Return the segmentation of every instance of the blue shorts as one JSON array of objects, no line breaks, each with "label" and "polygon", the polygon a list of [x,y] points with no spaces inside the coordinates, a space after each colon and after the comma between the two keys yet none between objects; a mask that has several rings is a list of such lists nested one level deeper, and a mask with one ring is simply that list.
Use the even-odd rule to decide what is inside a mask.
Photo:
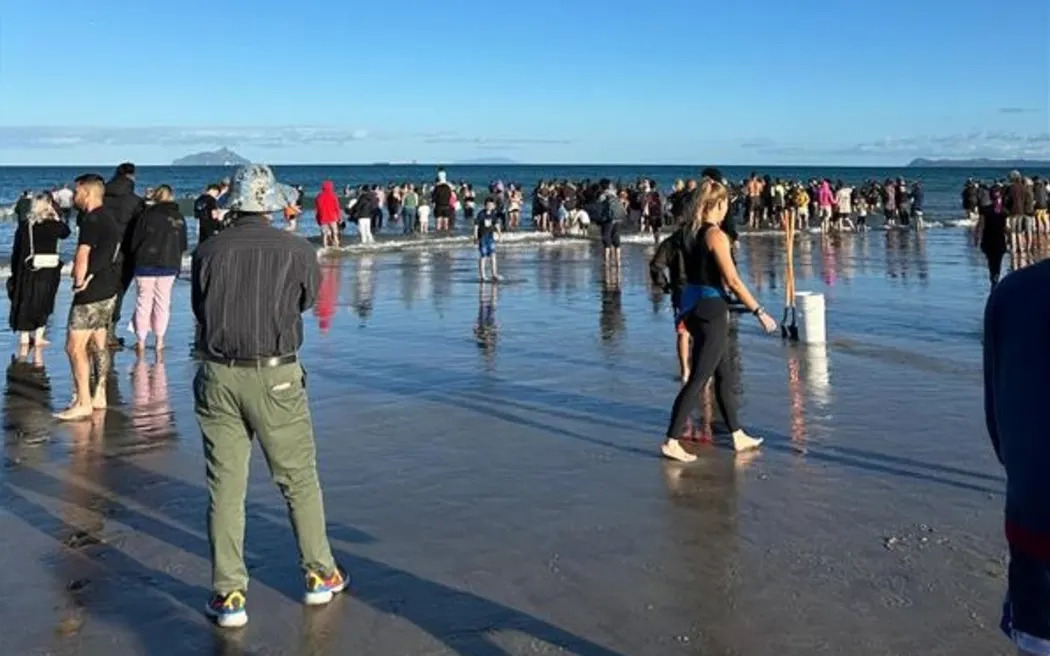
[{"label": "blue shorts", "polygon": [[1008,575],[1008,593],[1004,604],[1001,628],[1017,647],[1040,656],[1050,656],[1050,563],[1028,556],[1011,547]]},{"label": "blue shorts", "polygon": [[492,257],[495,252],[495,240],[491,237],[487,237],[480,240],[478,245],[480,257]]}]

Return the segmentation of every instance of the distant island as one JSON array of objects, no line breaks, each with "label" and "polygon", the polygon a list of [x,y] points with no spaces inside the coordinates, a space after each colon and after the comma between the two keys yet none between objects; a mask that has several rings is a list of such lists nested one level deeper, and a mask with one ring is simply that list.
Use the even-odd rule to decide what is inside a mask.
[{"label": "distant island", "polygon": [[457,165],[515,165],[519,163],[513,159],[502,157],[491,157],[487,158],[481,158],[465,160],[461,160],[454,163]]},{"label": "distant island", "polygon": [[1050,168],[1050,160],[1002,159],[979,158],[975,159],[934,159],[918,158],[911,161],[907,166],[911,168],[1031,168]]},{"label": "distant island", "polygon": [[172,166],[237,166],[250,163],[251,162],[229,149],[225,148],[221,148],[214,151],[197,153],[189,155],[176,159],[172,162]]}]

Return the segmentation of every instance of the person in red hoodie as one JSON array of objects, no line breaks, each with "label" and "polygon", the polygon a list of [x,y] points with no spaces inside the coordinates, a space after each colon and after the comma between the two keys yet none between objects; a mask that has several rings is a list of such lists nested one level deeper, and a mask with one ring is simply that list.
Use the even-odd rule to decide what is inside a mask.
[{"label": "person in red hoodie", "polygon": [[321,193],[317,196],[315,206],[316,218],[322,232],[324,247],[339,247],[339,232],[337,227],[342,215],[339,199],[335,192],[333,183],[329,180],[325,180],[322,184]]}]

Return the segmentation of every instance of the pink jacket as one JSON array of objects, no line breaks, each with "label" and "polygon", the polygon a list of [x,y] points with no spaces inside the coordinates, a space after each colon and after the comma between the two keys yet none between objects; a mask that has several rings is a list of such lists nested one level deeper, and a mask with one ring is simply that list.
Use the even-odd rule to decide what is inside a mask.
[{"label": "pink jacket", "polygon": [[818,205],[822,207],[831,207],[834,203],[834,196],[831,190],[830,184],[826,181],[823,182],[818,190]]}]

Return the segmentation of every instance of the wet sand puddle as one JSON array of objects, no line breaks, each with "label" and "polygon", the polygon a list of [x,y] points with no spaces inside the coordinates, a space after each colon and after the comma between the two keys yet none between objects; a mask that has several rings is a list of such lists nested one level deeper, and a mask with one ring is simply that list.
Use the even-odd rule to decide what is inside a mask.
[{"label": "wet sand puddle", "polygon": [[[192,406],[188,283],[177,284],[170,351],[160,363],[119,353],[110,389],[114,407],[96,424],[52,426],[47,413],[70,397],[68,365],[57,345],[45,351],[42,362],[12,360],[4,398],[5,451],[0,478],[0,545],[9,555],[0,600],[3,654],[579,654],[585,656],[669,654],[1008,654],[995,629],[1003,585],[1002,477],[984,437],[980,384],[980,314],[986,291],[983,266],[958,232],[879,234],[803,239],[798,249],[798,287],[827,294],[831,343],[823,348],[790,345],[761,335],[750,316],[739,317],[734,347],[745,424],[770,440],[762,453],[735,458],[697,415],[699,463],[683,468],[656,458],[677,384],[670,304],[647,287],[648,245],[628,245],[620,272],[606,271],[592,243],[507,248],[500,269],[514,284],[480,286],[472,249],[363,254],[323,260],[321,298],[309,316],[304,351],[333,548],[352,575],[353,592],[323,610],[302,609],[293,538],[262,458],[255,458],[248,500],[249,627],[223,635],[202,617],[209,583],[203,466]],[[770,309],[782,304],[783,260],[776,239],[748,238],[738,255],[746,278]]]}]

